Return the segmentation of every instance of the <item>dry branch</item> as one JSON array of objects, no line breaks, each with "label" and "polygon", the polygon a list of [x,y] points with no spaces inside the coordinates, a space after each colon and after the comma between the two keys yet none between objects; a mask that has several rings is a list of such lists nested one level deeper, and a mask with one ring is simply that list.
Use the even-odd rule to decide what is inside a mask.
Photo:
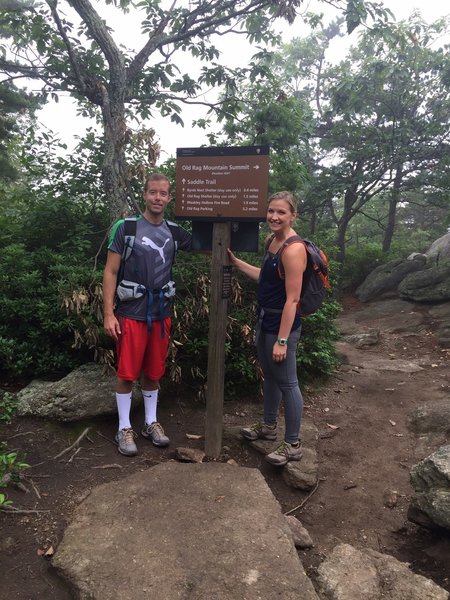
[{"label": "dry branch", "polygon": [[80,442],[86,435],[89,431],[91,427],[87,427],[82,433],[75,441],[73,444],[72,444],[67,448],[52,458],[55,460],[59,458],[68,452],[72,449],[78,446]]}]

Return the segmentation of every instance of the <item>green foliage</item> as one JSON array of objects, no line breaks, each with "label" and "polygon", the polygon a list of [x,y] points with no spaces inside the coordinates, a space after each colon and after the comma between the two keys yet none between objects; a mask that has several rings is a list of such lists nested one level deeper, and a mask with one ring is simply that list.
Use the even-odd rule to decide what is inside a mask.
[{"label": "green foliage", "polygon": [[[21,473],[24,469],[29,468],[30,465],[24,462],[16,451],[9,451],[5,442],[0,442],[0,488],[6,488],[9,482],[19,481]],[[11,501],[7,499],[6,493],[0,492],[0,506],[10,505]]]},{"label": "green foliage", "polygon": [[[25,135],[23,147],[27,178],[33,173],[32,184],[23,180],[5,190],[0,200],[0,247],[2,266],[0,273],[0,375],[14,378],[64,374],[95,355],[93,347],[77,345],[77,332],[87,329],[91,324],[78,310],[68,311],[69,302],[76,304],[80,289],[94,289],[101,277],[101,271],[96,271],[94,259],[99,255],[103,259],[102,246],[108,226],[108,217],[103,205],[93,196],[89,202],[82,192],[84,183],[79,173],[71,183],[71,188],[64,194],[64,185],[60,189],[64,161],[49,150],[47,160],[40,152],[40,138],[36,138],[37,150],[30,136]],[[76,181],[78,181],[80,194],[76,194]]]},{"label": "green foliage", "polygon": [[12,181],[17,179],[19,174],[14,159],[12,148],[14,139],[19,133],[19,129],[17,125],[17,121],[23,118],[23,114],[27,111],[31,112],[37,107],[37,103],[36,99],[29,95],[24,90],[20,90],[10,83],[4,81],[0,83],[0,180]]},{"label": "green foliage", "polygon": [[68,314],[63,305],[64,295],[75,281],[79,286],[82,282],[91,281],[93,276],[92,268],[78,263],[80,257],[75,252],[70,254],[58,253],[47,247],[42,247],[30,252],[23,243],[14,243],[2,249],[3,267],[0,276],[0,353],[1,373],[7,375],[32,377],[52,373],[65,373],[88,358],[89,354],[84,351],[78,351],[73,348],[73,331],[78,328],[77,314]]},{"label": "green foliage", "polygon": [[352,290],[356,289],[375,268],[387,262],[393,258],[393,255],[383,252],[382,247],[380,243],[374,243],[368,242],[359,246],[349,246],[346,253],[346,258],[342,273],[342,285],[343,289],[348,289]]},{"label": "green foliage", "polygon": [[[8,450],[8,445],[4,442],[0,442],[0,488],[6,488],[9,482],[19,480],[21,472],[30,466],[19,457],[18,452]],[[0,396],[0,421],[8,425],[12,420],[16,411],[17,403],[15,395],[4,391]],[[0,506],[10,505],[11,501],[7,499],[6,493],[0,492]]]},{"label": "green foliage", "polygon": [[0,393],[0,420],[7,424],[11,422],[17,408],[17,399],[15,395],[9,392]]},{"label": "green foliage", "polygon": [[335,347],[335,343],[339,337],[335,321],[337,316],[341,310],[341,306],[336,301],[328,300],[322,305],[321,309],[312,315],[303,318],[302,333],[297,349],[297,363],[299,371],[300,380],[306,382],[310,382],[314,380],[323,380],[330,376],[334,371],[338,363]]}]

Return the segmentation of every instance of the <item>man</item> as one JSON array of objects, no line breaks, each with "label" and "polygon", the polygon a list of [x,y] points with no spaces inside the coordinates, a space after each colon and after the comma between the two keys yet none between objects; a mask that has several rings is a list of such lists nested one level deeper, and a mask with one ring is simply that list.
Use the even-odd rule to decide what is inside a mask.
[{"label": "man", "polygon": [[[136,233],[132,250],[128,258],[123,261],[126,234],[124,219],[116,223],[111,232],[103,281],[104,313],[104,328],[106,333],[116,341],[117,361],[116,390],[119,424],[116,440],[119,452],[127,456],[137,455],[136,436],[130,422],[130,416],[133,381],[140,379],[145,409],[145,421],[141,434],[156,446],[163,447],[169,445],[169,440],[157,419],[157,409],[159,382],[164,373],[170,333],[170,297],[175,294],[171,274],[176,249],[188,250],[191,246],[191,236],[186,230],[173,224],[169,225],[164,219],[165,210],[171,199],[169,180],[164,174],[153,173],[146,180],[143,196],[146,210],[136,221]],[[174,230],[178,239],[174,239]]]}]

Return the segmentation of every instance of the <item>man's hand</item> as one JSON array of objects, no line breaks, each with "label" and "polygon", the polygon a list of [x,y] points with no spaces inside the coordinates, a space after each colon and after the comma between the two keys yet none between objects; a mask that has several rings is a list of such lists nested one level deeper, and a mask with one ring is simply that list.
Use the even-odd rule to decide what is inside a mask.
[{"label": "man's hand", "polygon": [[107,335],[108,335],[117,341],[120,334],[121,334],[121,330],[119,322],[114,314],[110,316],[105,316],[104,321],[104,329]]}]

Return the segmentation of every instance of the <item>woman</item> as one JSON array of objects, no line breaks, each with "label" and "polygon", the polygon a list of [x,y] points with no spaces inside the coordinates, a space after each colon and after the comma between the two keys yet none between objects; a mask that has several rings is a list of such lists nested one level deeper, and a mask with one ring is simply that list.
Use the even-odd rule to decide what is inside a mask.
[{"label": "woman", "polygon": [[[293,228],[297,214],[294,196],[290,192],[282,191],[274,194],[269,198],[266,221],[273,235],[268,239],[261,269],[239,259],[228,249],[230,264],[258,283],[257,295],[259,311],[259,318],[256,330],[256,344],[259,361],[264,375],[263,397],[264,401],[264,421],[242,429],[240,435],[249,440],[276,440],[276,430],[278,411],[281,400],[283,400],[285,415],[285,432],[284,441],[272,452],[265,457],[268,462],[281,467],[291,460],[300,460],[302,456],[299,436],[303,406],[303,400],[298,381],[296,362],[296,348],[301,332],[301,320],[298,310],[304,272],[307,264],[306,248],[299,238],[286,245],[288,239],[298,235]],[[283,279],[279,273],[284,273]]]}]

